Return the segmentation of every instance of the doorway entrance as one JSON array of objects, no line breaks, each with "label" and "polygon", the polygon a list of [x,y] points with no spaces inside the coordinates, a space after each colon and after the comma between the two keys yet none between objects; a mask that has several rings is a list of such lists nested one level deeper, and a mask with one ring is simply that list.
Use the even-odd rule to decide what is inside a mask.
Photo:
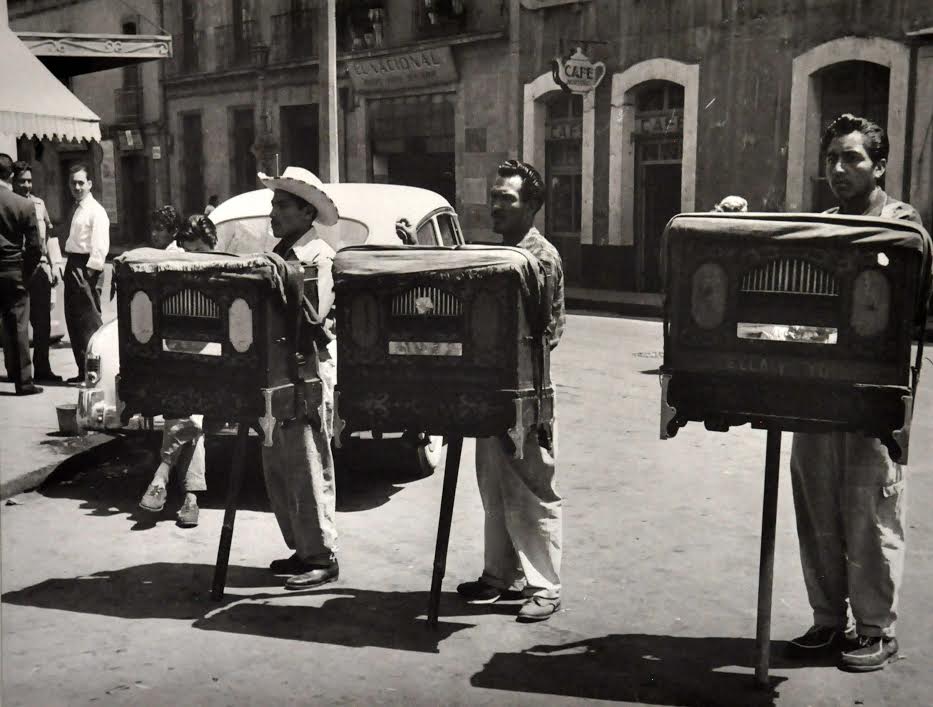
[{"label": "doorway entrance", "polygon": [[455,130],[453,94],[433,94],[373,100],[370,107],[369,132],[372,143],[373,175],[375,181],[426,188],[441,194],[452,204],[456,204]]},{"label": "doorway entrance", "polygon": [[635,169],[634,192],[635,202],[636,288],[643,292],[658,292],[662,291],[661,254],[661,238],[667,222],[681,210],[684,88],[680,84],[664,81],[648,81],[638,87],[636,95],[635,125],[632,136],[635,147]]},{"label": "doorway entrance", "polygon": [[147,160],[144,153],[121,156],[121,178],[120,183],[122,208],[123,208],[121,223],[123,245],[146,244],[149,239],[149,216],[150,210]]},{"label": "doorway entrance", "polygon": [[637,273],[640,277],[639,290],[647,292],[660,292],[662,288],[662,275],[660,269],[661,236],[668,221],[681,210],[681,164],[679,160],[675,162],[651,161],[641,161],[636,178],[636,189],[639,195],[639,217],[641,237],[638,246],[640,266]]}]

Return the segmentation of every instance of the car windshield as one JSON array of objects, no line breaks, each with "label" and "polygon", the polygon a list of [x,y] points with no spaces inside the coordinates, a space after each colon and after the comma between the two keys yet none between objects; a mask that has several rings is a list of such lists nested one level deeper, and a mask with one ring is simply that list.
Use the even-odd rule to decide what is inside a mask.
[{"label": "car windshield", "polygon": [[[251,253],[270,252],[278,242],[272,234],[269,216],[256,217],[230,220],[217,225],[218,242],[214,250],[241,255]],[[364,223],[349,219],[340,219],[335,226],[324,226],[316,223],[314,227],[317,236],[325,241],[336,251],[348,246],[364,244],[370,230]],[[309,238],[300,240],[296,245],[306,243]]]}]

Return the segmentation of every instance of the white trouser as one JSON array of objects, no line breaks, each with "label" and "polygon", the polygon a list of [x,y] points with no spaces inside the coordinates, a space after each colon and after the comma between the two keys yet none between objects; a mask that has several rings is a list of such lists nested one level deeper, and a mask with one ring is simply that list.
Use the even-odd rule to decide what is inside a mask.
[{"label": "white trouser", "polygon": [[538,445],[537,430],[533,429],[526,435],[523,459],[513,459],[503,440],[497,437],[476,439],[476,468],[478,485],[485,513],[485,536],[483,581],[502,590],[511,589],[522,590],[525,595],[558,598],[561,590],[560,577],[562,534],[562,500],[556,489],[555,466],[557,435],[555,426],[554,437],[554,457]]}]

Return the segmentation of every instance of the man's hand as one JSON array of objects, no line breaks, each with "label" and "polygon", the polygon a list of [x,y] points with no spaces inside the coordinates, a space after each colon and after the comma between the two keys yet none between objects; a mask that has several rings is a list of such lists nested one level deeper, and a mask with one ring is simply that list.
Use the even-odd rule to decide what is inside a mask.
[{"label": "man's hand", "polygon": [[417,244],[415,232],[409,221],[403,217],[396,222],[396,234],[403,244],[410,245],[415,245]]},{"label": "man's hand", "polygon": [[40,263],[40,265],[47,277],[51,287],[56,287],[59,281],[59,276],[57,272],[57,268],[54,268],[47,260]]},{"label": "man's hand", "polygon": [[55,287],[58,281],[58,278],[53,269],[46,258],[42,258],[31,276],[33,278],[42,278],[49,283],[51,287]]}]

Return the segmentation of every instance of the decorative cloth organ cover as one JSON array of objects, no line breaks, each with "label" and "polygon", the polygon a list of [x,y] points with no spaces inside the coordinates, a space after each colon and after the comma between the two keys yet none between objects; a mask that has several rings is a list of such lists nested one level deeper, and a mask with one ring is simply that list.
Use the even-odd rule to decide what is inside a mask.
[{"label": "decorative cloth organ cover", "polygon": [[126,405],[125,417],[137,411],[147,415],[201,413],[228,420],[250,417],[291,419],[320,404],[320,387],[314,358],[303,351],[304,331],[318,324],[316,270],[312,267],[299,267],[274,254],[236,255],[221,253],[193,253],[145,248],[126,252],[114,260],[114,279],[117,286],[121,368],[119,383],[120,400]]},{"label": "decorative cloth organ cover", "polygon": [[335,257],[334,274],[337,302],[338,386],[338,425],[349,431],[376,429],[383,431],[417,430],[435,434],[487,436],[509,433],[514,441],[532,427],[550,428],[553,411],[553,392],[549,376],[549,351],[543,337],[551,310],[551,284],[539,260],[524,249],[496,246],[465,245],[452,247],[366,246],[343,249]]},{"label": "decorative cloth organ cover", "polygon": [[664,231],[662,256],[666,281],[661,437],[670,437],[689,420],[703,421],[709,429],[720,430],[746,423],[797,431],[851,430],[882,438],[896,460],[905,461],[919,362],[911,368],[911,343],[924,326],[933,277],[930,235],[919,225],[907,221],[825,214],[705,213],[676,215]]}]

